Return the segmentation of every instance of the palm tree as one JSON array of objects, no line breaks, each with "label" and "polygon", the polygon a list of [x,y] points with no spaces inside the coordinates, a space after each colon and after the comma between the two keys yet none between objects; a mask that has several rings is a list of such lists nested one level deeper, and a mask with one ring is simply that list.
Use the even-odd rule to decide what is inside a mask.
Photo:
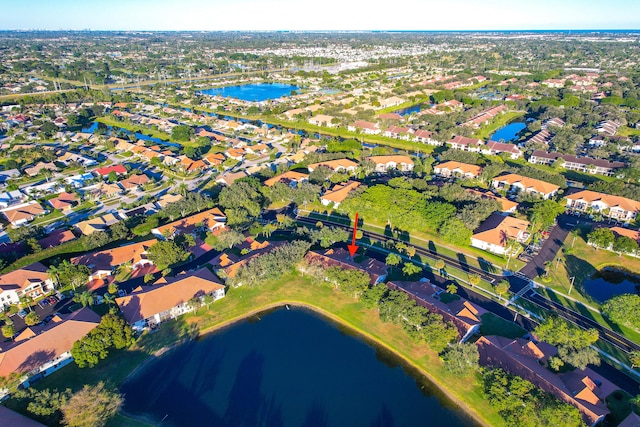
[{"label": "palm tree", "polygon": [[454,294],[456,294],[458,290],[458,286],[454,283],[449,283],[451,284],[447,285],[446,292],[453,295]]},{"label": "palm tree", "polygon": [[508,239],[505,248],[505,253],[507,256],[507,262],[505,267],[508,269],[509,263],[511,259],[519,247],[520,245],[516,240],[512,239]]},{"label": "palm tree", "polygon": [[90,305],[93,305],[95,298],[93,293],[89,291],[85,291],[75,295],[73,299],[74,301],[79,303],[84,307],[86,307]]},{"label": "palm tree", "polygon": [[445,266],[445,262],[441,259],[437,259],[435,262],[435,266],[438,271],[441,271]]},{"label": "palm tree", "polygon": [[416,255],[416,248],[412,246],[407,246],[405,250],[408,257],[411,259]]},{"label": "palm tree", "polygon": [[104,297],[104,301],[110,306],[114,304],[115,300],[115,295],[109,293],[105,293],[103,297]]},{"label": "palm tree", "polygon": [[397,254],[393,253],[389,253],[386,258],[385,260],[385,264],[391,267],[393,267],[399,265],[401,261],[401,257]]},{"label": "palm tree", "polygon": [[481,277],[477,274],[469,274],[468,280],[470,281],[468,282],[474,286],[477,286],[480,282],[481,281]]},{"label": "palm tree", "polygon": [[47,273],[48,277],[54,282],[54,287],[57,288],[59,287],[59,268],[55,265],[53,264],[48,268]]},{"label": "palm tree", "polygon": [[402,273],[408,277],[421,272],[422,270],[423,269],[411,262],[407,262],[403,264]]}]

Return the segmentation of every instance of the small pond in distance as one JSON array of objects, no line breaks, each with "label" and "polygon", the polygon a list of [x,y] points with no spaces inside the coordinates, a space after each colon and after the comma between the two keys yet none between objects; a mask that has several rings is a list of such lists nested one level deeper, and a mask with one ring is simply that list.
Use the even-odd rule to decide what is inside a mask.
[{"label": "small pond in distance", "polygon": [[496,141],[500,141],[509,142],[514,141],[518,139],[518,135],[527,125],[523,122],[513,122],[497,130],[494,134],[490,136],[489,140]]},{"label": "small pond in distance", "polygon": [[640,285],[640,278],[615,269],[607,269],[605,268],[584,281],[582,285],[587,293],[597,301],[603,302],[615,296],[627,293],[633,294],[639,293]]},{"label": "small pond in distance", "polygon": [[399,427],[438,426],[455,427],[476,425],[471,419],[448,401],[438,389],[383,349],[375,348],[350,332],[306,309],[292,308],[288,310],[281,308],[255,317],[181,346],[153,361],[121,387],[125,397],[125,411],[148,419],[163,426],[304,426],[392,426]]},{"label": "small pond in distance", "polygon": [[256,84],[249,84],[208,89],[199,92],[206,95],[229,97],[249,101],[254,101],[259,102],[267,100],[276,99],[290,95],[292,91],[296,91],[300,89],[298,86],[276,83],[260,83]]}]

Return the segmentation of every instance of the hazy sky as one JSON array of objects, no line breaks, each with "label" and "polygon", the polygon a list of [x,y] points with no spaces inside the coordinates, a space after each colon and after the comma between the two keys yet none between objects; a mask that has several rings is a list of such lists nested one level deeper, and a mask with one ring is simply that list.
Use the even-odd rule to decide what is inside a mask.
[{"label": "hazy sky", "polygon": [[579,29],[640,29],[640,0],[404,0],[400,1],[362,0],[114,0],[0,0],[0,29],[182,30],[464,30]]}]

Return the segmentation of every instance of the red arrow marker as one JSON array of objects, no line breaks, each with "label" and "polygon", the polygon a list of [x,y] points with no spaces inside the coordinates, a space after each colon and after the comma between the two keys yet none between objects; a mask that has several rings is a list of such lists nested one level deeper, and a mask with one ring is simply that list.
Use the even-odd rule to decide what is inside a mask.
[{"label": "red arrow marker", "polygon": [[353,233],[352,242],[348,247],[349,253],[352,258],[353,258],[359,247],[359,246],[356,245],[356,236],[358,220],[358,213],[356,213],[355,217]]}]

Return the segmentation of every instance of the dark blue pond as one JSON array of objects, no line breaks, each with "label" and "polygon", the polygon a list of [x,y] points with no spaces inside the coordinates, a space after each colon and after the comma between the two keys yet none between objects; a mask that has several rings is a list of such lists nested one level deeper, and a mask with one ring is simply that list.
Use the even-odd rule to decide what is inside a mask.
[{"label": "dark blue pond", "polygon": [[517,140],[519,132],[521,132],[526,126],[526,124],[522,122],[513,122],[497,130],[494,134],[490,136],[490,140],[497,141],[502,141],[508,142]]},{"label": "dark blue pond", "polygon": [[262,101],[280,98],[286,95],[290,95],[292,91],[298,91],[299,87],[292,85],[276,83],[261,83],[257,84],[250,84],[235,86],[231,86],[202,90],[201,93],[207,95],[229,97],[249,101]]},{"label": "dark blue pond", "polygon": [[137,376],[122,386],[121,390],[125,395],[125,410],[129,413],[148,417],[154,424],[164,419],[161,426],[393,426],[397,427],[438,426],[454,427],[475,425],[468,417],[450,404],[433,385],[405,369],[397,358],[364,342],[350,333],[305,309],[275,310],[179,347],[146,366]]},{"label": "dark blue pond", "polygon": [[613,269],[603,269],[595,274],[590,278],[583,281],[582,285],[587,293],[597,301],[603,302],[615,296],[627,293],[634,294],[640,293],[640,279],[638,278]]},{"label": "dark blue pond", "polygon": [[[135,137],[132,142],[136,142],[137,140],[150,141],[160,145],[165,145],[177,147],[180,147],[181,145],[177,143],[173,143],[165,140],[140,133],[136,132],[134,135]],[[107,126],[107,135],[112,136],[117,136],[117,134],[121,132],[130,136],[132,135],[132,132],[126,129],[118,127]],[[97,128],[98,122],[93,122],[91,126],[83,128],[81,132],[88,133],[94,133]]]}]

